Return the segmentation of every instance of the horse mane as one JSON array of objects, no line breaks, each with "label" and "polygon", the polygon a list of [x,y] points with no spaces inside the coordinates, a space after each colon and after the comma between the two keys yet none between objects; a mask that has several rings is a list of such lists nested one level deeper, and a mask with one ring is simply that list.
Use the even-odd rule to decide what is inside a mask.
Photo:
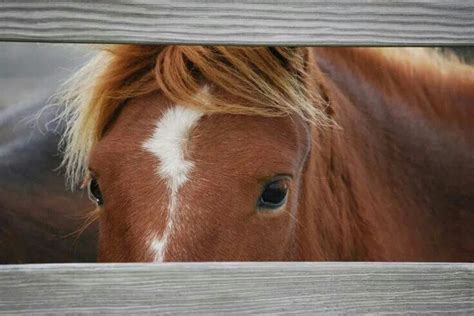
[{"label": "horse mane", "polygon": [[[329,126],[334,125],[326,109],[327,105],[316,79],[310,71],[315,68],[308,48],[272,47],[235,47],[136,45],[105,45],[100,47],[99,53],[64,84],[57,101],[62,107],[60,118],[66,121],[66,129],[60,144],[63,155],[62,166],[66,168],[66,176],[72,189],[88,174],[87,168],[89,155],[92,147],[102,136],[118,107],[126,103],[130,99],[158,91],[175,103],[197,108],[206,113],[222,113],[265,116],[269,117],[295,114],[316,126]],[[446,59],[435,57],[434,53],[427,59],[427,50],[416,49],[409,56],[418,56],[426,62],[445,63]],[[396,49],[388,50],[379,49],[379,54],[388,54],[399,59],[408,60],[405,51]]]},{"label": "horse mane", "polygon": [[220,113],[267,116],[268,117],[295,114],[317,126],[329,126],[331,121],[325,110],[324,102],[317,86],[312,86],[306,70],[312,68],[308,63],[308,52],[307,48],[175,46],[141,45],[109,45],[100,47],[100,52],[64,84],[63,90],[58,96],[58,102],[62,108],[60,119],[66,120],[66,129],[60,144],[63,155],[62,167],[66,167],[66,176],[72,189],[87,175],[88,158],[92,147],[102,136],[115,111],[130,99],[160,90],[166,97],[175,103],[195,107],[206,113]]},{"label": "horse mane", "polygon": [[465,136],[470,140],[473,113],[471,105],[474,68],[453,53],[436,48],[409,48],[358,48],[318,49],[317,55],[323,59],[327,59],[341,69],[347,69],[354,74],[358,81],[367,83],[363,86],[354,82],[354,89],[352,93],[361,94],[358,90],[369,85],[375,90],[390,104],[397,101],[399,106],[403,104],[403,108],[414,116],[423,117],[425,122],[430,122],[440,127],[446,132],[454,132]]}]

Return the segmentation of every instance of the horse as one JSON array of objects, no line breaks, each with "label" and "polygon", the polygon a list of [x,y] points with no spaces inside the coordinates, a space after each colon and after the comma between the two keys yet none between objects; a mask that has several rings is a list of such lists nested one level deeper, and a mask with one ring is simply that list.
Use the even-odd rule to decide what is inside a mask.
[{"label": "horse", "polygon": [[427,48],[275,47],[166,46],[158,45],[112,45],[106,47],[71,79],[61,98],[66,129],[62,142],[69,186],[76,187],[82,183],[97,206],[94,215],[99,224],[98,261],[106,262],[239,261],[474,261],[474,68],[451,56]]},{"label": "horse", "polygon": [[82,192],[69,192],[65,190],[64,175],[57,170],[62,157],[58,151],[58,143],[64,126],[55,122],[50,123],[56,116],[54,108],[48,104],[49,97],[38,96],[36,102],[12,105],[0,111],[0,264],[84,262],[95,262],[96,256],[97,225],[92,225],[78,237],[74,232],[78,230],[93,205]]}]

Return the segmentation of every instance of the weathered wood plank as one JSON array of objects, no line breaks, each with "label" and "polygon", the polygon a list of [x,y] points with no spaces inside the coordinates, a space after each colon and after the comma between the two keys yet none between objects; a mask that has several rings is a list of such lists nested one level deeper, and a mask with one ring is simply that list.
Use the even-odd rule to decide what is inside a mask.
[{"label": "weathered wood plank", "polygon": [[167,264],[95,264],[33,265],[0,266],[0,313],[60,313],[102,312],[111,313],[203,313],[313,313],[317,311],[324,313],[411,313],[415,312],[434,313],[474,313],[474,264],[394,263],[172,263]]},{"label": "weathered wood plank", "polygon": [[362,1],[334,0],[330,1],[316,0],[263,0],[255,1],[249,0],[229,1],[213,0],[199,1],[195,0],[115,1],[61,1],[57,0],[33,1],[0,0],[0,39],[10,41],[67,42],[158,43],[276,45],[474,45],[474,2],[469,0],[459,1],[419,1],[407,0],[401,1],[367,0]]}]

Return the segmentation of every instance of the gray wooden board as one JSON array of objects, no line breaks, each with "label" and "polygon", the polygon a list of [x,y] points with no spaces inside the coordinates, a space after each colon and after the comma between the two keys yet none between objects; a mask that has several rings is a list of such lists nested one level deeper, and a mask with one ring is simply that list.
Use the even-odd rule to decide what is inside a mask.
[{"label": "gray wooden board", "polygon": [[214,313],[325,313],[444,313],[474,314],[474,264],[464,263],[455,264],[441,263],[297,263],[288,263],[176,263],[154,264],[61,264],[0,266],[0,313],[12,314],[17,313],[81,313],[85,312],[104,313]]},{"label": "gray wooden board", "polygon": [[199,1],[195,0],[115,1],[59,1],[55,0],[34,1],[0,0],[0,40],[12,41],[114,43],[216,44],[275,45],[389,45],[474,45],[474,0],[455,1],[437,0],[432,1],[340,0],[325,1],[319,0],[245,0],[231,1],[213,0]]}]

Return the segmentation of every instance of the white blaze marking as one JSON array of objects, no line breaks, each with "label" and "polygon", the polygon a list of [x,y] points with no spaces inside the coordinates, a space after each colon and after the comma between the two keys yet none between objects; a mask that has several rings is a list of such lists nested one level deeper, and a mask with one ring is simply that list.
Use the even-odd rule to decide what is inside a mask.
[{"label": "white blaze marking", "polygon": [[165,112],[157,123],[153,136],[143,144],[144,148],[157,156],[160,162],[157,172],[166,182],[170,195],[168,209],[167,224],[161,238],[154,238],[151,242],[151,247],[155,254],[155,261],[163,261],[168,240],[176,220],[176,211],[178,203],[178,190],[185,184],[188,179],[188,175],[193,166],[193,162],[185,159],[184,155],[185,147],[191,131],[201,117],[203,113],[187,107],[179,106],[175,106],[165,111]]}]

